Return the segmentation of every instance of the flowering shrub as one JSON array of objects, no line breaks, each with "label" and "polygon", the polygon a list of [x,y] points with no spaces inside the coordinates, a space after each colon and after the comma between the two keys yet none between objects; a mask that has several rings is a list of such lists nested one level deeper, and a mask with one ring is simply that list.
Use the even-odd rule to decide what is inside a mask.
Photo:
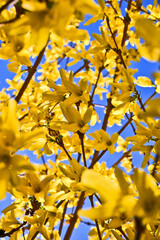
[{"label": "flowering shrub", "polygon": [[[83,223],[83,227],[89,228],[88,239],[103,240],[107,239],[128,240],[160,240],[160,173],[160,74],[157,70],[150,79],[147,75],[135,77],[135,73],[141,69],[133,69],[133,62],[139,62],[143,58],[150,62],[160,62],[160,4],[155,0],[152,5],[144,6],[141,0],[114,0],[108,1],[100,0],[96,3],[92,0],[8,0],[1,0],[0,5],[0,58],[8,61],[8,70],[15,73],[13,79],[6,79],[9,87],[0,91],[0,200],[5,199],[7,191],[12,197],[12,204],[3,209],[0,221],[0,237],[15,240],[52,239],[57,240],[62,239],[67,240],[72,239],[72,232]],[[37,163],[33,163],[34,153],[37,158]],[[91,35],[90,30],[92,25],[95,32]],[[87,13],[90,17],[86,23],[85,17]],[[146,91],[147,98],[144,102],[144,91]],[[86,201],[89,208],[83,206]]]}]

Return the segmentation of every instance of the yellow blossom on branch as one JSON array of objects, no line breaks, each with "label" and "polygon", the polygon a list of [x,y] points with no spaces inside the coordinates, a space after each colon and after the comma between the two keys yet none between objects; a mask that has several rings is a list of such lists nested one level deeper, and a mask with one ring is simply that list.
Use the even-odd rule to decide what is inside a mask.
[{"label": "yellow blossom on branch", "polygon": [[115,147],[114,145],[117,141],[118,137],[118,133],[114,133],[110,138],[109,135],[109,134],[102,129],[98,130],[100,131],[96,130],[94,133],[90,133],[89,136],[90,136],[96,140],[88,140],[89,145],[91,146],[98,151],[108,149],[108,150],[112,155],[115,151]]}]

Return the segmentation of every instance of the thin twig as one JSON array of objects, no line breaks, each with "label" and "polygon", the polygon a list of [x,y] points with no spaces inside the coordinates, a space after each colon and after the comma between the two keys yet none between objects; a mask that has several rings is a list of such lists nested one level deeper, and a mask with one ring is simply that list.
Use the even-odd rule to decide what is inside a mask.
[{"label": "thin twig", "polygon": [[135,240],[141,240],[142,234],[144,233],[145,229],[145,227],[142,223],[142,219],[138,217],[135,217],[136,232]]},{"label": "thin twig", "polygon": [[15,2],[15,3],[19,1],[17,0],[10,0],[6,2],[0,9],[0,13],[4,10],[11,4]]},{"label": "thin twig", "polygon": [[67,208],[68,202],[70,201],[67,201],[64,206],[64,208],[61,220],[59,228],[59,236],[61,236],[62,230],[64,224],[64,220]]},{"label": "thin twig", "polygon": [[112,102],[111,96],[109,99],[108,97],[108,102],[106,110],[106,113],[103,121],[102,128],[104,130],[106,130],[108,122],[109,117],[112,110],[114,106],[113,107],[111,100]]},{"label": "thin twig", "polygon": [[45,171],[47,174],[48,168],[43,155],[41,157],[43,164],[45,168]]},{"label": "thin twig", "polygon": [[116,229],[119,230],[122,235],[123,235],[126,240],[129,240],[128,236],[126,235],[121,226]]},{"label": "thin twig", "polygon": [[160,157],[159,154],[156,154],[155,160],[154,163],[154,167],[152,173],[150,174],[154,177],[155,174],[157,169],[157,166],[159,162],[160,158],[158,157]]},{"label": "thin twig", "polygon": [[[99,240],[102,240],[102,238],[99,226],[98,222],[95,218],[95,222],[97,230]],[[91,204],[92,208],[94,208],[93,196],[94,195],[90,196],[89,197]]]},{"label": "thin twig", "polygon": [[114,168],[126,157],[128,157],[131,152],[131,149],[129,150],[123,154],[121,158],[112,165],[111,168],[113,167]]},{"label": "thin twig", "polygon": [[63,141],[62,143],[58,143],[59,146],[62,147],[69,159],[70,160],[72,160],[72,158],[65,147]]},{"label": "thin twig", "polygon": [[28,223],[25,221],[21,224],[19,224],[21,225],[16,228],[13,228],[12,230],[7,233],[1,234],[0,238],[1,237],[7,237],[8,236],[9,237],[14,233],[19,230],[25,225]]},{"label": "thin twig", "polygon": [[84,64],[78,69],[73,73],[73,77],[74,76],[79,72],[85,68],[88,68],[89,66],[89,60],[84,60]]},{"label": "thin twig", "polygon": [[77,162],[79,163],[80,162],[81,156],[83,154],[79,153],[78,154]]},{"label": "thin twig", "polygon": [[[136,132],[134,131],[136,131],[134,126],[133,125],[131,121],[130,124],[132,128],[134,133]],[[127,114],[126,112],[125,115],[128,120],[130,120],[130,119]],[[132,114],[131,117],[132,119]]]},{"label": "thin twig", "polygon": [[128,27],[130,23],[131,20],[129,16],[128,12],[131,8],[131,6],[132,0],[129,0],[128,3],[126,17],[124,19],[124,25],[125,23],[124,27],[122,40],[121,43],[122,48],[127,38],[127,33]]},{"label": "thin twig", "polygon": [[88,103],[88,106],[92,105],[93,101],[93,98],[97,87],[101,72],[103,71],[104,67],[100,67],[98,71],[98,74],[96,82],[94,85],[93,91],[92,92],[92,96],[91,94],[90,99]]},{"label": "thin twig", "polygon": [[84,145],[84,134],[78,131],[77,133],[78,133],[80,141],[81,141],[82,152],[83,156],[84,166],[87,167],[86,159]]},{"label": "thin twig", "polygon": [[151,100],[157,93],[158,92],[154,92],[144,103],[143,105],[145,106],[149,100]]},{"label": "thin twig", "polygon": [[28,75],[21,88],[18,94],[15,99],[17,102],[17,104],[20,100],[23,94],[30,82],[38,67],[41,61],[45,51],[45,49],[47,45],[41,50],[41,51],[38,56],[33,66],[28,68]]}]

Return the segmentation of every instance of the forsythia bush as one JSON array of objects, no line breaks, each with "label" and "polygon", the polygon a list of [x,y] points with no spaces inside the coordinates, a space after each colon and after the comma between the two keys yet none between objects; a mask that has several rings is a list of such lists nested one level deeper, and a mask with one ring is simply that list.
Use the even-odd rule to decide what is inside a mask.
[{"label": "forsythia bush", "polygon": [[[156,240],[160,239],[160,139],[160,72],[154,72],[152,80],[146,76],[140,76],[136,79],[134,75],[138,70],[132,68],[133,61],[139,62],[141,58],[156,62],[160,62],[160,6],[158,1],[154,0],[152,5],[144,6],[141,0],[112,0],[108,1],[100,0],[97,3],[91,0],[0,0],[0,59],[9,60],[8,69],[16,74],[12,80],[7,79],[8,89],[2,89],[0,93],[0,200],[5,199],[7,191],[12,197],[12,204],[6,207],[2,212],[0,222],[0,239],[23,240],[43,239],[66,240],[72,239],[71,234],[81,223],[90,230],[85,239],[96,240],[114,239],[121,240]],[[146,90],[151,87],[154,94],[147,94],[145,102],[139,88]],[[99,33],[88,34],[90,29],[99,29]],[[86,13],[90,15],[89,20],[83,25]],[[138,163],[141,168],[135,168],[135,158]],[[110,167],[108,164],[109,158],[114,159]],[[37,157],[37,163],[33,163],[34,153]],[[124,138],[124,130],[128,136]]]}]

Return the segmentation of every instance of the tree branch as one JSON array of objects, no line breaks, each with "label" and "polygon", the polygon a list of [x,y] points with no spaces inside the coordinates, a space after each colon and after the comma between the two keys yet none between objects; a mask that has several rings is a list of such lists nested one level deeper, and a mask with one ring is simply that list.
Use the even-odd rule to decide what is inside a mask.
[{"label": "tree branch", "polygon": [[79,131],[77,133],[79,136],[79,138],[81,142],[82,152],[83,156],[84,166],[87,167],[86,159],[84,145],[84,134]]},{"label": "tree branch", "polygon": [[67,208],[68,202],[70,201],[67,201],[64,206],[64,208],[63,212],[62,217],[59,228],[59,236],[61,236],[62,228],[63,228],[64,220]]},{"label": "tree branch", "polygon": [[18,104],[23,94],[30,82],[38,67],[41,61],[45,51],[45,49],[48,43],[47,43],[45,47],[42,49],[37,58],[33,66],[28,68],[28,75],[19,92],[15,99]]},{"label": "tree branch", "polygon": [[6,2],[0,9],[0,13],[4,10],[11,4],[15,2],[15,3],[19,1],[20,0],[10,0]]},{"label": "tree branch", "polygon": [[15,232],[22,228],[23,226],[27,224],[26,220],[25,222],[24,222],[21,224],[19,224],[21,225],[16,228],[13,228],[12,230],[7,233],[4,232],[3,234],[1,233],[0,237],[7,237],[8,236],[9,237]]},{"label": "tree branch", "polygon": [[79,198],[79,200],[75,211],[73,217],[70,222],[70,224],[68,228],[64,238],[63,240],[69,240],[73,231],[73,230],[78,218],[78,214],[77,216],[78,211],[82,208],[85,198],[84,195],[85,197],[85,192],[82,192]]},{"label": "tree branch", "polygon": [[[102,240],[102,238],[99,226],[98,222],[95,218],[94,222],[95,221],[96,226],[99,240]],[[90,196],[89,197],[91,204],[92,208],[94,208],[93,196],[94,195]]]}]

